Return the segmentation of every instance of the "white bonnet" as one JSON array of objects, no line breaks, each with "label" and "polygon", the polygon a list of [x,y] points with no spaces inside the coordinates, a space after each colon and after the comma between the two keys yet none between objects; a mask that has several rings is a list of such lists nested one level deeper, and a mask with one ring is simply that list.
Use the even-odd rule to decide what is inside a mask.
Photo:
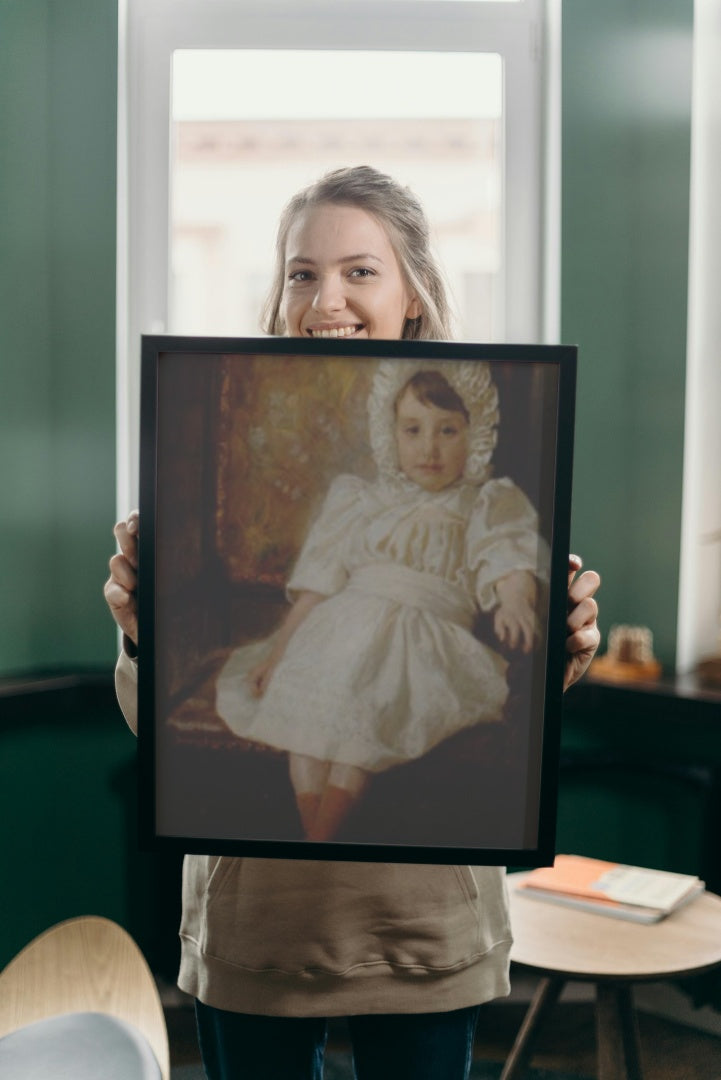
[{"label": "white bonnet", "polygon": [[498,404],[497,389],[492,379],[489,364],[485,362],[444,360],[411,361],[381,360],[374,376],[368,400],[369,435],[372,452],[381,478],[388,480],[402,479],[397,457],[395,427],[395,405],[399,395],[410,379],[419,371],[432,370],[441,374],[462,399],[469,414],[468,455],[464,472],[464,480],[480,485],[488,478],[490,471],[488,466],[497,442]]}]

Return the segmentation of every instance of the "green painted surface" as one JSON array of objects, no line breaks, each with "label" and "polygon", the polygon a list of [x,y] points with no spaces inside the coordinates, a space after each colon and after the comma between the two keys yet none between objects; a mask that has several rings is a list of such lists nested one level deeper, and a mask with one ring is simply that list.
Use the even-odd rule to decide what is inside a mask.
[{"label": "green painted surface", "polygon": [[0,969],[30,940],[56,922],[84,914],[101,915],[119,922],[133,935],[154,969],[172,980],[177,972],[178,929],[180,909],[180,859],[176,856],[138,851],[138,813],[137,742],[123,721],[109,676],[101,685],[56,691],[36,689],[35,693],[0,699],[0,820],[7,824],[2,836],[3,856],[8,872],[0,903]]},{"label": "green painted surface", "polygon": [[[117,639],[101,593],[113,542],[115,487],[115,210],[117,39],[117,0],[0,0],[0,506],[0,566],[0,676],[53,668],[111,668]],[[62,918],[88,913],[103,914],[142,932],[143,869],[128,822],[134,806],[135,742],[123,723],[109,686],[105,697],[84,696],[60,711],[44,693],[34,693],[13,721],[18,702],[0,698],[0,773],[2,848],[9,874],[1,905],[0,966],[36,934]]]},{"label": "green painted surface", "polygon": [[0,327],[2,378],[0,401],[0,500],[4,509],[0,526],[0,558],[5,569],[0,612],[0,675],[58,666],[85,667],[112,663],[116,637],[100,592],[112,546],[115,478],[115,208],[117,29],[117,0],[0,0],[0,143],[3,149],[0,170]]},{"label": "green painted surface", "polygon": [[[116,0],[0,0],[2,131],[2,266],[0,270],[0,325],[3,343],[3,392],[0,401],[3,460],[14,464],[2,474],[3,521],[0,531],[3,565],[13,567],[5,582],[0,629],[0,674],[44,665],[109,663],[116,641],[99,592],[111,543],[109,527],[114,515],[114,402]],[[660,658],[669,666],[674,659],[682,460],[690,121],[691,0],[616,0],[600,6],[588,0],[577,0],[564,6],[562,338],[581,347],[572,543],[604,576],[602,623],[639,622],[652,626]]]},{"label": "green painted surface", "polygon": [[12,888],[3,895],[3,931],[0,937],[0,967],[34,936],[60,920],[83,914],[100,914],[126,924],[130,907],[129,889],[132,836],[127,835],[126,821],[134,794],[124,775],[124,767],[132,768],[136,744],[119,717],[117,708],[100,708],[93,702],[91,718],[38,703],[33,716],[26,715],[25,722],[3,727],[0,766],[0,803],[4,822],[14,821],[13,828],[3,831],[3,854],[7,867],[13,867]]},{"label": "green painted surface", "polygon": [[[700,874],[717,893],[721,885],[721,864],[716,834],[721,790],[721,728],[718,723],[719,705],[712,702],[696,702],[672,692],[649,695],[637,690],[581,685],[567,694],[564,712],[564,755],[568,765],[561,773],[557,839],[557,850],[682,872]],[[588,766],[579,768],[579,756]]]},{"label": "green painted surface", "polygon": [[562,340],[579,345],[579,376],[572,544],[603,577],[601,627],[605,633],[613,623],[645,624],[653,630],[657,655],[670,670],[675,658],[683,444],[689,196],[692,0],[611,0],[601,5],[585,0],[573,0],[563,6]]},{"label": "green painted surface", "polygon": [[[3,392],[0,402],[2,460],[14,463],[2,476],[3,521],[0,531],[3,565],[14,568],[6,580],[0,626],[0,674],[39,666],[110,662],[116,642],[99,592],[111,543],[109,527],[114,515],[114,401],[116,0],[0,0],[2,192],[0,317],[3,345]],[[562,338],[581,347],[572,543],[604,575],[602,624],[639,621],[653,628],[659,656],[669,667],[674,660],[681,495],[688,218],[692,0],[615,0],[603,5],[574,0],[563,11],[563,219]]]}]

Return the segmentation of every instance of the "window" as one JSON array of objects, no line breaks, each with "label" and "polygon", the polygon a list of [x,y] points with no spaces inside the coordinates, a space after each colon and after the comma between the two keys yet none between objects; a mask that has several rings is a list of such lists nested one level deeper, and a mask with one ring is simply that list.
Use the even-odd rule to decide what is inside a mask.
[{"label": "window", "polygon": [[[503,72],[501,58],[496,54],[293,50],[185,50],[174,53],[172,72],[173,136],[171,150],[169,329],[175,333],[257,334],[263,297],[272,273],[275,226],[288,197],[330,168],[369,162],[411,187],[421,199],[432,224],[436,251],[446,272],[458,315],[457,337],[495,341],[503,336],[502,281],[502,134]],[[257,86],[269,86],[261,101],[257,100]]]},{"label": "window", "polygon": [[548,135],[546,57],[554,0],[364,0],[306,0],[300,5],[279,0],[126,0],[120,6],[118,344],[118,503],[121,514],[137,500],[138,380],[140,335],[144,332],[257,334],[257,316],[268,285],[274,231],[280,209],[297,189],[329,169],[365,160],[411,185],[426,206],[458,315],[458,335],[467,339],[533,341],[556,338],[555,274],[547,271],[558,245],[553,231],[544,230],[544,176],[552,158],[544,157],[542,131]]}]

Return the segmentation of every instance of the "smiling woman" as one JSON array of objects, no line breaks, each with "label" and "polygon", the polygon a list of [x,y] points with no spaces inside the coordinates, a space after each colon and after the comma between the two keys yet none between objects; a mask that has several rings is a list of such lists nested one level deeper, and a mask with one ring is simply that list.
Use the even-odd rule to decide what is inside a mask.
[{"label": "smiling woman", "polygon": [[[295,801],[284,836],[303,834],[313,845],[312,854],[329,855],[355,811],[362,812],[374,778],[395,768],[419,764],[456,737],[502,725],[510,689],[497,644],[527,652],[538,598],[545,613],[549,566],[535,504],[510,478],[488,475],[495,442],[497,392],[486,360],[500,360],[500,346],[465,346],[454,364],[451,343],[405,342],[409,366],[400,371],[386,340],[357,341],[351,352],[379,359],[366,405],[371,449],[381,428],[377,477],[368,481],[354,471],[334,476],[284,584],[291,603],[279,621],[238,637],[216,683],[215,710],[234,735],[287,763],[284,800],[269,799],[268,808]],[[406,866],[347,862],[343,847],[330,872],[324,859],[283,860],[286,848],[273,845],[273,858],[188,857],[185,862],[180,986],[196,998],[200,1038],[209,1072],[233,1046],[245,1060],[220,1069],[255,1077],[321,1073],[326,1013],[384,1017],[383,1037],[373,1030],[367,1064],[360,1068],[363,1039],[353,1035],[358,1077],[437,1080],[443,1075],[466,1077],[478,1005],[508,991],[509,929],[502,871],[495,865],[417,873],[417,842]],[[418,338],[433,336],[445,310],[435,294],[441,275],[423,282],[419,265],[434,260],[417,232],[417,202],[392,178],[364,167],[323,178],[299,201],[293,200],[277,255],[283,273],[280,311],[294,294],[285,256],[290,235],[303,280],[310,261],[337,282],[329,298],[313,287],[310,308],[330,305],[337,326],[361,327],[371,340],[383,328]],[[154,556],[154,509],[180,485],[162,480],[143,488],[143,553],[139,553],[137,515],[115,527],[122,553],[112,558],[105,596],[121,627],[129,626],[138,597],[151,601],[141,612],[138,665],[127,651],[119,661],[118,684],[130,723],[135,721],[135,679],[146,667],[157,597],[190,592],[174,581],[167,591],[152,575],[168,561]],[[468,415],[468,441],[433,492],[412,480],[397,460],[395,407],[423,360],[461,397]],[[556,655],[557,693],[563,664],[567,684],[582,674],[597,646],[593,574],[574,580],[580,562],[566,562],[567,532],[554,530],[558,616],[566,615],[567,636]],[[463,821],[512,824],[519,856],[542,802],[536,769],[528,792],[524,767],[509,806],[469,815],[463,798]],[[388,263],[375,235],[358,238],[352,231],[366,216],[342,219],[352,229],[347,242],[335,228],[324,229],[325,245],[306,247],[303,225],[324,209],[336,226],[352,205],[385,229],[396,259]],[[284,365],[304,352],[318,368],[321,345],[333,362],[341,343],[289,336],[268,343]],[[406,205],[407,230],[389,215],[373,214],[357,189],[395,192],[397,206]],[[567,417],[572,382],[543,364],[559,413]],[[425,783],[432,826],[445,831],[445,855],[456,833]],[[156,691],[141,674],[142,729],[157,719]],[[186,448],[188,427],[161,406],[161,431]],[[157,338],[175,400],[185,401],[167,359],[168,338]],[[474,765],[489,759],[480,743],[472,760],[473,790],[489,794]],[[345,289],[368,291],[379,298],[371,316]],[[567,506],[570,474],[564,466],[562,484],[543,485]],[[491,615],[490,643],[472,633],[479,613]],[[520,732],[524,761],[539,760],[537,741]],[[294,1070],[268,1057],[278,1047],[297,1059]],[[347,285],[347,266],[376,275]],[[327,184],[347,183],[345,197],[328,198]],[[404,836],[424,839],[415,812]],[[159,402],[143,368],[145,402]],[[390,1061],[387,1029],[394,1031],[399,1056]],[[300,329],[314,326],[304,307],[295,318]],[[290,1045],[290,1030],[304,1033],[303,1051]],[[202,362],[203,382],[215,393],[218,385]],[[181,620],[195,639],[203,620]],[[184,548],[178,529],[169,528],[173,548]],[[370,857],[365,826],[357,850]],[[572,376],[576,351],[562,350]],[[519,757],[509,746],[504,756],[515,770]],[[422,1035],[433,1030],[435,1048],[431,1054]],[[402,847],[393,841],[388,855],[395,860]],[[530,698],[538,694],[538,681],[530,677]],[[244,1068],[252,1054],[262,1070]],[[523,349],[522,377],[531,372]],[[176,827],[169,838],[186,844]],[[247,788],[235,775],[233,791]],[[326,450],[337,460],[330,434]],[[227,808],[220,817],[234,829]]]},{"label": "smiling woman", "polygon": [[[555,225],[542,229],[542,167],[546,127],[543,122],[548,37],[542,0],[446,3],[441,0],[368,0],[363,4],[318,0],[303,5],[247,0],[241,4],[209,4],[202,0],[184,0],[181,17],[176,0],[127,0],[121,7],[120,37],[118,347],[120,396],[118,504],[123,510],[137,501],[138,341],[141,333],[254,335],[272,271],[273,235],[283,201],[325,171],[366,162],[410,185],[428,211],[437,256],[444,267],[454,310],[456,338],[479,341],[542,340],[542,270],[554,264],[542,255],[541,236],[553,238]],[[547,340],[558,339],[551,322]]]},{"label": "smiling woman", "polygon": [[359,207],[327,204],[309,209],[290,229],[287,240],[286,279],[281,309],[285,332],[295,336],[400,338],[407,319],[420,315],[420,306],[404,279],[386,231],[374,217]]},{"label": "smiling woman", "polygon": [[275,275],[264,318],[267,333],[297,336],[372,337],[391,339],[447,339],[451,337],[450,312],[440,272],[431,255],[429,230],[422,206],[414,194],[375,169],[365,166],[334,170],[292,198],[282,214],[277,237]]}]

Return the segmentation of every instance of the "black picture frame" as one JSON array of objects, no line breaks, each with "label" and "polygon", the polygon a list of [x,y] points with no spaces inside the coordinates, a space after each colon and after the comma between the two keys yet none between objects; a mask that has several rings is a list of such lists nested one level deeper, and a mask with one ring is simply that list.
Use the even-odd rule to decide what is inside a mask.
[{"label": "black picture frame", "polygon": [[[145,850],[309,859],[534,866],[553,862],[565,649],[576,367],[576,347],[563,346],[315,339],[146,336],[142,337],[139,578],[139,693],[140,843]],[[218,714],[218,694],[230,655],[273,634],[289,607],[284,584],[310,528],[324,510],[323,495],[336,476],[352,476],[369,499],[379,490],[363,412],[379,366],[393,375],[420,365],[442,372],[449,362],[458,370],[488,371],[498,391],[498,420],[491,478],[476,484],[472,505],[509,479],[509,490],[521,490],[538,514],[537,575],[548,579],[537,591],[538,644],[528,655],[498,642],[491,612],[480,612],[471,629],[474,642],[506,661],[508,694],[498,723],[477,722],[447,736],[416,758],[362,768],[367,787],[331,839],[308,839],[302,827],[287,768],[291,752],[236,733]],[[300,729],[323,740],[329,720],[313,720],[297,694]],[[425,652],[424,672],[439,673],[456,688],[450,667],[436,667]],[[338,626],[321,656],[334,672]],[[362,522],[345,533],[349,551],[367,527]],[[310,663],[309,687],[329,683]],[[351,626],[352,641],[359,642],[368,628],[360,622]]]}]

